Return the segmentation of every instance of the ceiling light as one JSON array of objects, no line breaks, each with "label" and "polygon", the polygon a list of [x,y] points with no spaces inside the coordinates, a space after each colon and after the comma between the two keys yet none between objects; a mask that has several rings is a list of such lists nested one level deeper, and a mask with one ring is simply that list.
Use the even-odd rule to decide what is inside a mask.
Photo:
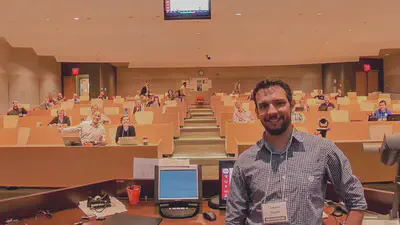
[{"label": "ceiling light", "polygon": [[199,31],[198,33],[195,34],[200,35]]},{"label": "ceiling light", "polygon": [[78,17],[75,17],[74,20],[77,21],[81,18]]},{"label": "ceiling light", "polygon": [[241,16],[241,13],[237,13],[236,16]]},{"label": "ceiling light", "polygon": [[325,42],[325,44],[328,44],[330,42]]},{"label": "ceiling light", "polygon": [[317,13],[318,16],[321,16],[323,14],[321,13]]},{"label": "ceiling light", "polygon": [[391,54],[386,53],[388,54],[385,54],[385,56],[389,56]]},{"label": "ceiling light", "polygon": [[350,29],[347,31],[351,32],[353,30]]},{"label": "ceiling light", "polygon": [[91,20],[91,18],[89,17],[87,17],[86,20]]},{"label": "ceiling light", "polygon": [[51,19],[48,18],[45,20],[49,21]]}]

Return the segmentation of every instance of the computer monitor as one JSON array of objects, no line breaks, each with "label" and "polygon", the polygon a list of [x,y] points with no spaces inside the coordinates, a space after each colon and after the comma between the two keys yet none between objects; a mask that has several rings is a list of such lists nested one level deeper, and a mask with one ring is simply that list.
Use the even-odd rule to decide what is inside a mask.
[{"label": "computer monitor", "polygon": [[219,200],[219,208],[223,208],[226,206],[226,202],[228,197],[228,192],[229,192],[232,175],[234,165],[235,161],[233,160],[222,160],[224,161],[219,161],[219,182],[220,186],[219,191],[220,189]]},{"label": "computer monitor", "polygon": [[387,116],[387,121],[400,121],[400,114],[391,114]]},{"label": "computer monitor", "polygon": [[202,198],[202,184],[201,167],[197,165],[191,165],[188,167],[160,167],[156,166],[155,177],[155,202],[159,204],[163,203],[167,203],[176,201],[191,202],[201,202]]}]

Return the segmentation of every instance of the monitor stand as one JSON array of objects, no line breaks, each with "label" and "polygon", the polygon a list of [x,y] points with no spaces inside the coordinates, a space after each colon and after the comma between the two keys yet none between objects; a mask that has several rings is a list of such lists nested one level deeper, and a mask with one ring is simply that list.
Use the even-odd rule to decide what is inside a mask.
[{"label": "monitor stand", "polygon": [[220,203],[220,199],[219,195],[218,195],[211,197],[208,202],[208,206],[213,209],[223,210],[227,207],[224,206],[221,206]]},{"label": "monitor stand", "polygon": [[181,202],[177,201],[179,202],[174,202],[160,203],[159,208],[159,212],[162,217],[167,218],[179,219],[180,218],[188,218],[193,217],[197,215],[199,211],[200,205],[198,202]]}]

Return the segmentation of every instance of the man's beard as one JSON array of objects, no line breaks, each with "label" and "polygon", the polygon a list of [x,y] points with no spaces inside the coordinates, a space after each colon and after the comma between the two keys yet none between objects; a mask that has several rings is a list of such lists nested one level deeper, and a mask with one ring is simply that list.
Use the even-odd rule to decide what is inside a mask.
[{"label": "man's beard", "polygon": [[275,136],[276,135],[280,135],[286,131],[290,125],[291,123],[291,118],[289,117],[290,118],[285,118],[284,117],[283,122],[280,128],[275,129],[271,129],[267,126],[264,125],[265,130],[271,135]]}]

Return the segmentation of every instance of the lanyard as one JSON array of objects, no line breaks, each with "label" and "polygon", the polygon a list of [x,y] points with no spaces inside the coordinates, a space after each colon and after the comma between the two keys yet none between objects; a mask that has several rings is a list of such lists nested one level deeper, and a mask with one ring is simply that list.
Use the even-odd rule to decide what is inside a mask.
[{"label": "lanyard", "polygon": [[[282,192],[282,201],[285,201],[285,194],[287,175],[288,156],[289,147],[291,146],[292,140],[293,137],[291,137],[288,144],[285,149],[285,151],[284,151],[286,155],[285,158],[285,166],[283,179]],[[272,169],[273,157],[273,153],[271,148],[270,150],[270,161],[271,169],[269,170],[268,179],[265,196],[263,202],[263,204],[266,204],[267,202],[268,193],[271,182]],[[280,156],[279,154],[278,156]]]}]

